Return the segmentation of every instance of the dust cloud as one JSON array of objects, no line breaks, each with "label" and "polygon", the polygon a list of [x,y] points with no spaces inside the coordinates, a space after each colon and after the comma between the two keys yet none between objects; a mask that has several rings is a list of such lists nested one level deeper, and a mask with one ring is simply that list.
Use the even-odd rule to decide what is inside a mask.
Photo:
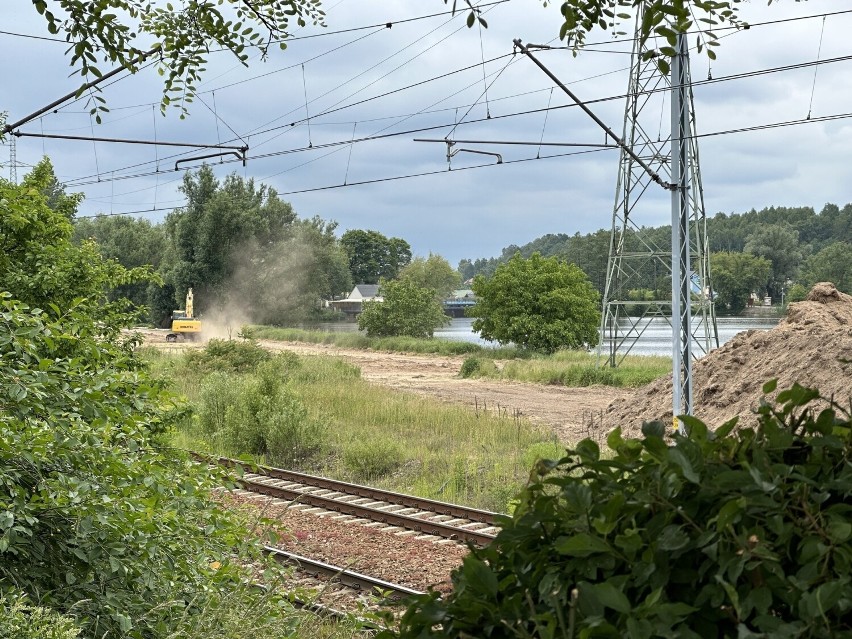
[{"label": "dust cloud", "polygon": [[231,260],[231,276],[224,284],[222,293],[205,312],[203,317],[205,338],[234,339],[245,324],[292,324],[302,321],[311,307],[317,305],[318,278],[323,276],[316,248],[300,240],[298,234],[289,240],[277,243],[272,247],[264,247],[252,242],[233,252]]}]

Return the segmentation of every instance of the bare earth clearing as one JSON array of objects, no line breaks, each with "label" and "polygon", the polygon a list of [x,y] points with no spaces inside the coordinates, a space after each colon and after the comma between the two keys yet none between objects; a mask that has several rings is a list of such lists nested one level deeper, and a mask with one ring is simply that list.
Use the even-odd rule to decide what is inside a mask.
[{"label": "bare earth clearing", "polygon": [[[521,417],[549,427],[563,444],[573,444],[588,436],[600,439],[618,425],[628,434],[638,436],[643,421],[657,420],[671,424],[672,379],[670,375],[635,390],[601,386],[570,388],[457,377],[464,357],[388,353],[339,348],[331,345],[262,341],[263,346],[273,351],[289,350],[305,356],[320,355],[341,357],[361,369],[363,379],[395,390],[423,395],[476,410]],[[739,414],[741,424],[754,424],[754,413],[762,398],[762,384],[777,377],[779,391],[795,383],[818,388],[824,396],[832,397],[842,405],[849,406],[852,370],[852,298],[828,283],[815,284],[806,301],[790,304],[786,318],[770,331],[745,331],[694,364],[693,375],[695,415],[714,427]],[[165,331],[141,330],[148,344],[168,349],[180,349],[192,346],[165,344]]]},{"label": "bare earth clearing", "polygon": [[[436,355],[402,354],[341,348],[329,345],[260,340],[260,345],[272,351],[291,351],[304,356],[319,355],[340,357],[361,369],[363,380],[397,390],[432,397],[441,401],[462,405],[472,410],[487,411],[492,414],[499,412],[509,417],[517,416],[550,427],[558,439],[567,444],[575,443],[590,435],[590,428],[596,429],[608,406],[615,400],[629,396],[631,390],[602,386],[579,388],[535,385],[494,380],[464,379],[457,376],[465,358]],[[195,346],[192,344],[165,344],[166,330],[138,329],[145,337],[146,345],[171,350],[178,350]]]},{"label": "bare earth clearing", "polygon": [[569,388],[518,383],[495,380],[463,379],[458,376],[464,357],[398,354],[346,349],[325,345],[261,341],[263,346],[272,350],[289,350],[302,355],[323,355],[338,356],[359,367],[365,380],[397,390],[415,393],[435,398],[445,402],[463,405],[471,410],[487,411],[494,414],[498,411],[510,417],[516,414],[533,422],[549,426],[561,442],[574,444],[589,435],[588,426],[593,419],[597,425],[601,415],[613,400],[630,395],[628,390],[602,386],[582,388]]},{"label": "bare earth clearing", "polygon": [[[777,377],[779,391],[790,388],[794,383],[819,390],[823,397],[833,398],[835,402],[849,410],[852,399],[850,384],[852,377],[852,297],[837,290],[833,284],[825,282],[814,285],[805,301],[790,304],[785,318],[772,331],[744,331],[696,363],[693,368],[694,415],[713,428],[738,415],[740,425],[752,426],[756,424],[755,410],[763,398],[762,387],[765,382]],[[672,377],[668,375],[612,403],[604,417],[603,426],[608,430],[620,425],[627,435],[639,437],[642,421],[658,420],[670,425],[672,418]]]}]

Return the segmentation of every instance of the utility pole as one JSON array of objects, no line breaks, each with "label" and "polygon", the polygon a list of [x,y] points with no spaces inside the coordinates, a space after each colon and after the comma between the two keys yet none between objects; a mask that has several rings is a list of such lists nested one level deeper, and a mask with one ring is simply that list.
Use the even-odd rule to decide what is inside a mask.
[{"label": "utility pole", "polygon": [[691,335],[692,318],[691,309],[691,269],[689,231],[689,145],[691,137],[689,115],[689,87],[688,58],[685,34],[678,34],[676,52],[671,64],[671,147],[672,201],[671,229],[672,245],[672,288],[673,394],[673,426],[680,434],[685,434],[683,426],[676,417],[681,414],[692,414]]},{"label": "utility pole", "polygon": [[[680,36],[677,56],[669,76],[661,73],[656,62],[657,52],[640,45],[641,6],[638,10],[622,136],[625,145],[621,153],[617,176],[606,284],[603,300],[599,356],[606,350],[606,363],[614,367],[620,364],[652,324],[667,323],[672,329],[675,390],[674,415],[691,413],[691,358],[718,346],[718,335],[711,291],[709,260],[703,192],[695,132],[695,117],[685,36]],[[652,202],[651,180],[646,165],[672,186],[672,246],[640,230],[652,224],[650,214],[659,213],[660,201]],[[672,131],[663,133],[665,99],[671,99]],[[651,296],[638,294],[650,284]],[[670,300],[668,293],[668,275],[672,278]],[[636,156],[640,157],[646,166],[637,165]]]}]

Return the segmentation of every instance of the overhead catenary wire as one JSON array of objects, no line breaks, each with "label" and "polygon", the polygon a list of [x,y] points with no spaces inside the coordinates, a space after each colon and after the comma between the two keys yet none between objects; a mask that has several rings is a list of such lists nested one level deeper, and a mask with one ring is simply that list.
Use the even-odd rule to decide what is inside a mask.
[{"label": "overhead catenary wire", "polygon": [[[463,25],[399,65],[365,85],[356,91],[339,100],[323,111],[320,115],[325,115],[337,108],[343,102],[349,99],[404,67],[438,46],[454,35],[467,27]],[[351,78],[337,87],[326,92],[314,100],[315,101],[331,93],[371,70],[372,70],[436,32],[441,28],[451,23],[453,18],[436,27],[422,36],[391,55],[385,58],[368,69]],[[294,109],[260,127],[261,129],[269,124],[282,119],[296,110]],[[268,131],[254,129],[250,133],[255,134],[260,134]],[[258,147],[272,140],[267,140],[257,145]],[[477,65],[470,65],[474,67]]]},{"label": "overhead catenary wire", "polygon": [[[415,83],[412,85],[398,89],[363,100],[341,107],[337,107],[337,105],[332,105],[336,108],[328,109],[318,115],[313,116],[313,118],[324,116],[332,112],[340,110],[361,104],[390,95],[411,88],[425,84],[427,82],[438,80],[449,76],[454,74],[463,72],[467,70],[476,68],[480,65],[479,63],[458,69],[457,69],[448,73],[442,74],[429,79],[426,81]],[[255,129],[251,131],[245,135],[260,135],[266,133],[283,129],[289,129],[297,124],[301,124],[306,120],[299,120],[288,125],[282,125],[263,130],[259,130]],[[150,163],[148,162],[144,162],[136,165],[132,165],[120,170],[125,170],[129,168],[134,168],[139,166],[143,166]],[[489,62],[493,60],[497,60],[507,56],[511,54],[505,54],[507,55],[502,55],[495,58],[485,62]],[[329,91],[315,99],[310,102],[312,102],[326,95],[332,91]],[[171,156],[172,158],[176,157],[180,157],[180,154]],[[288,115],[296,110],[294,109],[285,115]],[[265,144],[271,140],[267,140],[260,144]],[[381,62],[385,61],[389,58],[394,56],[390,56]],[[379,65],[375,65],[370,69],[374,68]],[[232,142],[235,140],[230,140],[227,142]],[[396,69],[400,68],[404,65],[400,65],[401,66]],[[282,115],[281,117],[275,119],[281,119]],[[80,179],[86,179],[84,178],[77,178]],[[431,48],[437,45],[433,45]],[[359,76],[365,72],[362,72]],[[260,126],[266,126],[265,124]],[[342,86],[341,84],[337,87]],[[161,158],[164,159],[169,159],[167,158]],[[494,4],[499,4],[498,2]],[[255,146],[260,146],[259,144]],[[404,49],[409,47],[405,47]],[[410,62],[411,60],[407,61]],[[271,121],[274,122],[275,120]],[[407,45],[410,46],[412,45]]]},{"label": "overhead catenary wire", "polygon": [[[405,121],[417,115],[430,114],[455,111],[457,113],[460,108],[466,108],[472,105],[452,106],[440,109],[430,110],[432,106],[436,105],[448,98],[444,98],[436,101],[428,107],[413,113],[392,115],[358,121],[362,123],[393,119],[398,121],[395,125]],[[494,102],[522,97],[548,91],[552,92],[552,88],[546,87],[541,89],[531,91],[527,91],[498,98],[492,98],[491,101]],[[626,68],[621,68],[584,77],[571,81],[572,85],[606,76],[626,70]],[[126,170],[143,167],[152,163],[150,162],[142,162],[135,164],[126,166],[119,170]],[[350,124],[353,122],[333,122],[319,123],[314,120],[312,123],[313,127],[324,125],[331,125]],[[458,70],[449,73],[454,73],[474,68],[480,65],[477,64]],[[531,113],[538,113],[544,110],[537,110],[521,112],[516,115],[523,115]],[[77,178],[73,178],[72,181],[84,180],[94,176],[88,175]],[[180,157],[181,153],[169,156],[164,156],[163,160]],[[479,80],[457,91],[456,94],[473,86]],[[507,56],[511,56],[511,53],[491,59],[496,60]],[[432,130],[436,127],[413,131],[418,132]],[[479,122],[479,120],[467,121],[471,123]],[[457,120],[457,114],[453,121],[454,124]],[[413,86],[418,86],[424,83],[422,82]],[[554,108],[566,108],[563,106]]]},{"label": "overhead catenary wire", "polygon": [[[343,140],[315,145],[311,148],[302,147],[253,155],[251,159],[258,160],[312,150],[316,150],[336,146],[370,141],[399,136],[438,130],[454,126],[454,124],[447,123],[372,136],[366,136],[352,140]],[[794,63],[794,64],[750,71],[693,82],[693,87],[749,78],[767,74],[810,67],[817,62]],[[491,120],[497,120],[545,112],[545,109],[533,109],[513,113],[493,115]],[[586,100],[584,104],[591,105],[616,100],[621,100],[628,96],[624,94]],[[90,180],[93,176],[88,176],[77,180],[69,180],[65,183],[70,187],[76,187],[103,181],[105,180]],[[852,54],[824,60],[819,64],[826,64],[852,60]],[[122,176],[117,176],[115,180],[132,179],[148,176],[154,173],[144,172]],[[551,107],[547,110],[558,110],[576,107],[572,103]],[[668,91],[668,88],[658,88],[642,92],[644,94],[651,94]],[[486,117],[466,121],[467,125],[487,121]],[[233,161],[225,159],[225,164]]]},{"label": "overhead catenary wire", "polygon": [[[94,80],[86,83],[74,91],[67,94],[55,100],[46,106],[10,124],[4,126],[0,134],[6,134],[31,121],[73,98],[79,99],[79,96],[118,74],[128,69],[124,67],[118,67],[104,74]],[[159,46],[143,53],[131,62],[130,64],[134,65],[143,62],[159,50]]]},{"label": "overhead catenary wire", "polygon": [[310,148],[314,147],[313,146],[311,138],[309,105],[308,100],[306,83],[305,67],[303,63],[301,66],[303,83],[305,103],[305,110],[308,135],[309,147]]},{"label": "overhead catenary wire", "polygon": [[[756,71],[752,71],[693,82],[694,86],[759,76],[771,73],[804,68],[816,64],[827,64],[849,60],[852,56],[842,56],[819,62],[809,62],[770,68]],[[416,83],[415,83],[339,107],[334,107],[313,116],[312,120],[375,100],[446,77],[452,74],[478,67],[479,63]],[[304,122],[302,120],[296,120],[288,124],[254,131],[252,135],[259,135],[286,128],[291,128]],[[604,98],[587,100],[585,104],[592,104],[609,100],[620,99],[627,97],[625,93]],[[668,91],[668,88],[658,88],[647,92],[650,93]],[[492,62],[512,54],[505,54],[491,59]],[[534,111],[522,112],[522,114],[536,112]],[[554,108],[566,108],[564,106]]]},{"label": "overhead catenary wire", "polygon": [[[389,25],[405,23],[450,14],[450,11],[443,12],[388,22],[332,31],[328,31],[310,35],[289,37],[286,41],[293,41],[329,35],[333,35],[372,28],[385,28]],[[748,29],[811,19],[823,18],[852,13],[852,9],[847,9],[828,12],[748,23],[743,28]],[[66,40],[1,30],[0,34],[40,40],[46,40],[67,44]],[[612,39],[603,43],[586,43],[583,48],[591,52],[591,47],[608,44],[632,42],[635,38]],[[146,107],[152,103],[143,103],[143,104],[113,107],[113,110]],[[732,30],[736,31],[741,28],[734,26],[720,26],[713,29],[717,32]],[[480,8],[502,4],[510,0],[497,0],[493,2],[479,5]],[[228,51],[224,49],[212,49],[211,52]],[[116,73],[123,68],[118,68],[108,74]],[[560,47],[566,49],[572,47]],[[50,108],[56,105],[51,104]]]},{"label": "overhead catenary wire", "polygon": [[[354,140],[349,143],[351,144],[355,143],[354,142]],[[314,124],[316,125],[315,121]],[[548,111],[544,112],[547,113],[547,112]],[[351,150],[351,145],[350,148]]]},{"label": "overhead catenary wire", "polygon": [[550,107],[552,102],[553,88],[551,87],[549,94],[547,107],[546,108],[544,120],[540,137],[539,143],[539,147],[537,153],[540,157],[541,146],[544,138]]},{"label": "overhead catenary wire", "polygon": [[537,59],[520,39],[515,39],[514,44],[528,57],[561,89],[604,131],[620,148],[632,158],[635,163],[648,173],[652,180],[664,188],[672,191],[675,185],[666,182],[628,145],[605,123],[591,110],[585,102],[580,100],[563,82]]},{"label": "overhead catenary wire", "polygon": [[[351,163],[352,151],[354,147],[354,143],[350,143],[349,148],[349,154],[348,156],[346,170],[344,178],[344,184],[348,183],[348,177],[350,165]],[[357,126],[357,122],[353,124],[352,139],[354,141],[355,134]]]},{"label": "overhead catenary wire", "polygon": [[[86,141],[110,143],[175,147],[183,147],[213,149],[219,149],[242,150],[246,148],[245,146],[197,143],[191,142],[158,141],[156,138],[152,140],[113,138],[94,136],[78,136],[54,134],[48,134],[16,131],[11,134],[16,137],[25,137],[53,139],[71,141]],[[94,133],[93,126],[91,131]]]},{"label": "overhead catenary wire", "polygon": [[490,118],[490,108],[488,100],[488,87],[486,83],[485,61],[484,56],[484,49],[482,33],[482,25],[480,20],[477,20],[479,35],[480,52],[481,54],[483,83],[487,117]]},{"label": "overhead catenary wire", "polygon": [[[799,16],[801,17],[783,19],[774,21],[767,21],[763,23],[753,23],[753,25],[771,24],[773,23],[805,19],[809,18],[814,16]],[[830,14],[819,14],[822,15],[831,15],[843,13],[846,13],[846,11],[840,11],[838,12],[833,12]],[[587,49],[591,45],[587,45]],[[434,15],[440,15],[439,13]],[[500,4],[498,3],[492,3],[495,4]]]},{"label": "overhead catenary wire", "polygon": [[[563,158],[572,156],[592,154],[610,150],[617,150],[618,146],[612,145],[598,148],[534,157],[511,159],[498,164],[492,162],[456,168],[451,171],[444,169],[425,171],[416,173],[369,179],[343,184],[336,184],[286,191],[280,191],[278,195],[292,195],[346,188],[443,174],[447,175],[467,170],[500,167],[529,162]],[[777,128],[822,122],[852,119],[852,111],[815,118],[784,121],[694,135],[689,138],[703,138],[759,131]],[[142,209],[120,213],[115,215],[133,215],[158,211],[154,209]],[[77,218],[105,217],[111,214],[98,213],[89,215],[78,215]],[[166,209],[157,209],[162,212]]]}]

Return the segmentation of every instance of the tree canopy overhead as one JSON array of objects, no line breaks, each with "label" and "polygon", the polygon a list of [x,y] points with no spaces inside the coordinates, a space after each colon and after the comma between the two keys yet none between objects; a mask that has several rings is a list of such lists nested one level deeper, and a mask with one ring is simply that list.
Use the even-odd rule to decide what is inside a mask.
[{"label": "tree canopy overhead", "polygon": [[[667,43],[657,51],[650,51],[645,55],[648,59],[661,55],[658,64],[663,73],[668,73],[669,65],[666,59],[674,56],[678,34],[687,32],[697,23],[701,32],[696,41],[699,54],[703,49],[711,60],[717,58],[714,48],[718,46],[718,36],[715,30],[722,28],[747,28],[747,24],[739,19],[738,10],[742,0],[563,0],[560,9],[563,20],[558,35],[575,53],[584,46],[587,35],[599,29],[615,36],[629,35],[623,29],[623,25],[634,20],[636,13],[641,11],[642,19],[639,26],[640,45],[644,45],[649,38],[659,36]],[[487,27],[481,16],[481,10],[473,5],[471,0],[465,0],[469,12],[467,22],[468,27],[472,27],[477,23]],[[453,11],[458,7],[458,0],[453,0]],[[544,6],[550,4],[552,0],[541,0]],[[778,0],[767,0],[770,5]]]},{"label": "tree canopy overhead", "polygon": [[[274,43],[283,49],[292,24],[302,26],[322,23],[324,14],[319,8],[321,0],[186,0],[174,3],[160,0],[60,0],[32,0],[33,7],[45,18],[49,33],[63,36],[69,44],[70,65],[87,82],[101,77],[104,72],[99,65],[119,66],[136,73],[145,61],[154,60],[159,74],[165,78],[161,109],[174,102],[184,110],[192,100],[210,53],[218,48],[229,51],[245,66],[253,49],[259,50],[263,58]],[[96,96],[97,105],[92,111],[106,110],[103,98]]]}]

